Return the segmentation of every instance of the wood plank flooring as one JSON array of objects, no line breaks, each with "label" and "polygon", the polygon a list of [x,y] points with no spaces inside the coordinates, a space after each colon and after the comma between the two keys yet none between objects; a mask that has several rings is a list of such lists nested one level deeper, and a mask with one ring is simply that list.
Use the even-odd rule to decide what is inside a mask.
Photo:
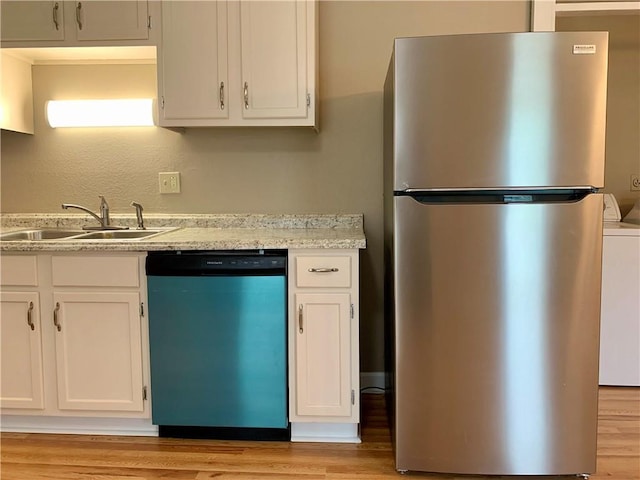
[{"label": "wood plank flooring", "polygon": [[[256,479],[275,480],[299,479],[304,480],[370,480],[403,478],[394,470],[392,450],[382,395],[364,394],[362,401],[362,444],[308,444],[281,442],[251,442],[196,440],[181,440],[141,437],[27,434],[3,433],[0,440],[1,455],[0,476],[1,480],[37,480],[41,479],[80,480],[147,480],[154,479],[177,480],[252,480]],[[640,480],[640,388],[601,388],[598,436],[598,470],[591,480]],[[449,480],[460,478],[480,480],[484,477],[457,477],[449,475],[410,474],[405,477],[435,480]]]}]

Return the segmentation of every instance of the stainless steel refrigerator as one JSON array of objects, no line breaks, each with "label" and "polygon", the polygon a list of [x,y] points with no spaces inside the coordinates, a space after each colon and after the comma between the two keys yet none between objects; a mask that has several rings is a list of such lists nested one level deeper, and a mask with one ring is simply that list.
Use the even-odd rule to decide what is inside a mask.
[{"label": "stainless steel refrigerator", "polygon": [[600,32],[489,34],[396,38],[384,90],[385,140],[385,270],[389,403],[397,470],[466,474],[529,475],[589,474],[596,469],[597,401],[602,225],[604,166],[608,34]]}]

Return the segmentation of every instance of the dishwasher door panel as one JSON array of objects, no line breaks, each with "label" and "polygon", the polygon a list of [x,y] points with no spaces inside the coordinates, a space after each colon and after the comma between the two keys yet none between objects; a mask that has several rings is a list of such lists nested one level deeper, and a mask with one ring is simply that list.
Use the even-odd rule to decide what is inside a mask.
[{"label": "dishwasher door panel", "polygon": [[286,341],[286,284],[284,276],[202,276],[196,277],[148,276],[151,368],[152,418],[154,424],[162,425],[214,427],[286,428],[288,424],[286,392],[287,388]]}]

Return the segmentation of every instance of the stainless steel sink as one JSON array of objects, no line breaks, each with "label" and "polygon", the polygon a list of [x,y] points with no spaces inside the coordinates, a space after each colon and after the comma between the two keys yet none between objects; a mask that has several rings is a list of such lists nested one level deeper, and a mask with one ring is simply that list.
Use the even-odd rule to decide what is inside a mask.
[{"label": "stainless steel sink", "polygon": [[0,235],[0,241],[30,241],[53,240],[58,240],[79,235],[86,233],[85,231],[81,230],[57,229],[41,228],[39,229],[34,229],[9,232]]},{"label": "stainless steel sink", "polygon": [[115,240],[138,239],[146,238],[170,231],[175,229],[146,229],[144,230],[119,230],[97,231],[85,234],[73,239],[75,240]]},{"label": "stainless steel sink", "polygon": [[63,241],[68,240],[72,241],[89,240],[93,241],[110,240],[132,240],[143,239],[178,229],[174,227],[167,227],[165,228],[153,228],[142,230],[133,229],[113,230],[102,230],[89,232],[82,230],[43,228],[8,232],[0,235],[0,241],[41,241],[52,240]]}]

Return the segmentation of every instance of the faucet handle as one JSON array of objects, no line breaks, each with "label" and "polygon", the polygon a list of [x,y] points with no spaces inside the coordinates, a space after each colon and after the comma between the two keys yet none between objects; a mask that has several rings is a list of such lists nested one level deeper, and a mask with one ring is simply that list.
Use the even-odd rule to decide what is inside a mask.
[{"label": "faucet handle", "polygon": [[143,208],[141,204],[134,201],[131,204],[136,210],[137,224],[138,222],[137,228],[140,229],[145,229],[142,212]]},{"label": "faucet handle", "polygon": [[103,221],[103,226],[109,226],[110,224],[109,211],[109,206],[104,196],[99,194],[99,198],[101,199],[100,207],[101,217]]}]

